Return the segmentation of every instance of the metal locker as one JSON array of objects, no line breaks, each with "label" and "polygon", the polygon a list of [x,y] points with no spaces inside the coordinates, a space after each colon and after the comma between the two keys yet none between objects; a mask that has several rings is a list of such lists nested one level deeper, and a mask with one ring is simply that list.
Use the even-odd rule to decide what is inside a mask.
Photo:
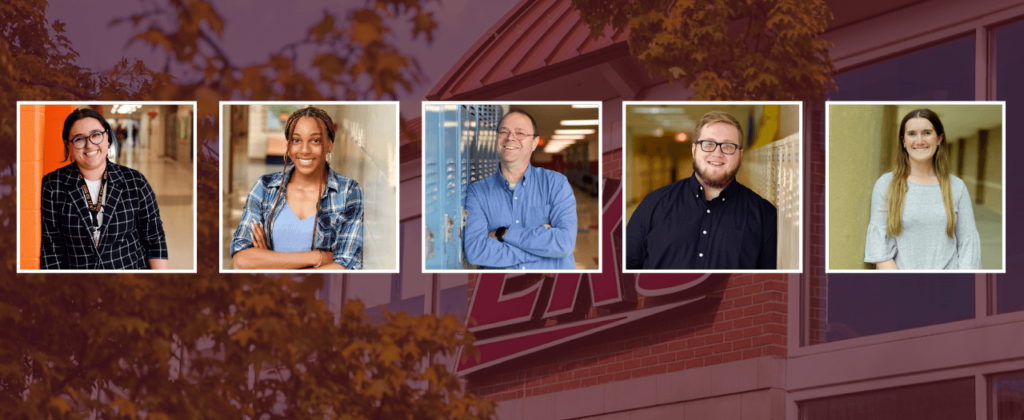
[{"label": "metal locker", "polygon": [[424,221],[427,227],[426,237],[426,269],[460,269],[465,267],[462,236],[465,223],[465,201],[469,184],[491,175],[497,170],[496,143],[496,129],[501,116],[501,106],[487,105],[430,104],[425,106],[424,120],[425,186],[425,202]]},{"label": "metal locker", "polygon": [[442,161],[441,144],[441,130],[442,124],[441,105],[426,105],[424,109],[423,123],[424,141],[422,146],[424,151],[424,212],[423,217],[426,227],[424,234],[425,267],[433,269],[444,268],[440,260],[444,253],[443,248],[443,231],[438,221],[442,220],[442,207],[441,194],[442,182],[440,161]]}]

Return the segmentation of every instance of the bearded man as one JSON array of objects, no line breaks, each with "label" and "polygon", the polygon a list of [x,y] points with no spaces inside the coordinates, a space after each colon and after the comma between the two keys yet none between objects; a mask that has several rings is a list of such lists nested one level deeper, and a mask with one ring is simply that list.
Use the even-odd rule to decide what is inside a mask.
[{"label": "bearded man", "polygon": [[731,115],[721,111],[710,111],[702,117],[695,128],[696,140],[691,148],[694,172],[692,176],[655,190],[644,198],[631,217],[626,228],[626,268],[633,269],[715,270],[720,269],[775,269],[777,265],[777,210],[771,203],[734,179],[740,168],[743,153],[741,124]]}]

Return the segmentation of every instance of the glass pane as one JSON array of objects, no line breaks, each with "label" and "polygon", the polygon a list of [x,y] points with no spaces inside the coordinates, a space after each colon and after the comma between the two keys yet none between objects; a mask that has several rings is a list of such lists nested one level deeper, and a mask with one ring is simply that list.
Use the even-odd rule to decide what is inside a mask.
[{"label": "glass pane", "polygon": [[839,90],[829,92],[829,100],[869,100],[874,101],[895,100],[920,101],[974,100],[975,71],[975,36],[971,35],[934,46],[888,59],[878,63],[843,72],[834,78]]},{"label": "glass pane", "polygon": [[[1024,73],[1024,54],[1020,54],[1020,46],[1024,44],[1024,22],[1017,22],[993,30],[996,100],[1007,101],[1005,113],[1007,121],[1021,121],[1024,117],[1024,79],[1019,76]],[[997,314],[1024,310],[1024,280],[1001,274],[997,276]],[[1006,241],[1006,273],[1020,273],[1024,268],[1024,245],[1019,241]],[[1024,197],[1024,183],[1016,182],[1006,182],[1006,197]],[[1024,176],[1024,168],[1010,163],[1006,169],[1006,180],[1014,180]],[[1024,152],[1018,142],[1008,141],[1005,146],[1007,155],[1012,156]],[[1008,224],[1007,238],[1018,237],[1021,233],[1019,224]],[[1018,210],[1008,205],[1006,219],[1011,220]]]},{"label": "glass pane", "polygon": [[[808,337],[810,345],[974,318],[974,274],[878,274],[867,272],[863,274],[841,274],[809,275]],[[859,100],[882,101],[974,100],[975,72],[974,34],[893,57],[880,62],[843,72],[835,77],[839,90],[829,92],[828,97],[830,101],[852,101]],[[825,196],[821,194],[814,198],[823,209]],[[824,220],[824,214],[818,213],[813,216]],[[822,254],[818,264],[825,265]]]},{"label": "glass pane", "polygon": [[867,392],[806,401],[800,404],[801,420],[859,420],[863,419],[884,420],[924,419],[935,420],[958,420],[975,418],[975,402],[974,377],[962,379]]},{"label": "glass pane", "polygon": [[1009,278],[1005,275],[997,275],[996,296],[996,313],[1006,313],[1020,311],[1024,311],[1024,279],[1018,278]]},{"label": "glass pane", "polygon": [[1017,420],[1024,419],[1024,371],[994,376],[993,381],[992,397],[994,400],[994,408],[993,419],[998,420]]},{"label": "glass pane", "polygon": [[1024,41],[1024,22],[1018,22],[998,28],[993,31],[993,41],[995,57],[996,83],[996,99],[1006,101],[1017,101],[1024,97],[1024,80],[1019,76],[1024,68],[1024,55],[1020,54],[1020,47]]},{"label": "glass pane", "polygon": [[818,344],[969,319],[975,316],[975,286],[974,275],[954,274],[929,274],[907,275],[879,274],[851,274],[847,275],[829,275],[823,283],[812,290],[811,344]]}]

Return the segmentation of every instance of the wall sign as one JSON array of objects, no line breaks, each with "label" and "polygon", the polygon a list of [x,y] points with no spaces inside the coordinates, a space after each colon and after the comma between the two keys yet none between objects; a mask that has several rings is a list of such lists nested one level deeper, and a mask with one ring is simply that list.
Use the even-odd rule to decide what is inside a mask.
[{"label": "wall sign", "polygon": [[707,296],[690,289],[726,275],[696,274],[626,274],[621,272],[622,198],[621,182],[606,178],[606,202],[603,210],[604,224],[612,227],[604,238],[603,273],[571,273],[554,276],[539,274],[483,274],[477,282],[469,307],[468,327],[478,338],[475,345],[480,355],[463,355],[460,349],[455,368],[458,374],[467,374],[513,360],[533,353],[703,300]]}]

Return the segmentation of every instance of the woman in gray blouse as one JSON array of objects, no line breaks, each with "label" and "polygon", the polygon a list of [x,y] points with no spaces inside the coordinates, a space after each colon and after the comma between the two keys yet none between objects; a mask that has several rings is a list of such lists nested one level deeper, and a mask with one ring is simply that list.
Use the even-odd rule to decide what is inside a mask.
[{"label": "woman in gray blouse", "polygon": [[971,200],[965,183],[959,178],[950,174],[943,127],[938,115],[927,108],[910,111],[902,120],[899,131],[899,141],[893,156],[893,171],[882,175],[875,183],[872,195],[870,224],[867,233],[865,249],[865,262],[874,263],[878,269],[923,270],[956,269],[981,269],[980,256],[980,239],[975,224]]}]

